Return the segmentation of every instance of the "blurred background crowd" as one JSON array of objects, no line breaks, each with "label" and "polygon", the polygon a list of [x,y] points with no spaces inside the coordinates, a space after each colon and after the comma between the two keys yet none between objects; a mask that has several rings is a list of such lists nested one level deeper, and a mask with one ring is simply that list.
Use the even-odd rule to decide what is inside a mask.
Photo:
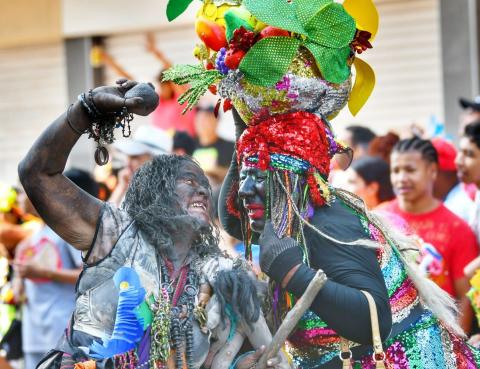
[{"label": "blurred background crowd", "polygon": [[[74,305],[75,285],[83,265],[81,255],[44,224],[19,185],[16,172],[18,162],[41,131],[81,92],[98,85],[111,84],[119,77],[153,82],[160,97],[159,107],[148,117],[135,117],[131,138],[119,139],[109,148],[111,159],[107,166],[94,166],[92,143],[82,137],[72,155],[66,176],[81,188],[100,199],[121,205],[133,172],[153,156],[171,153],[194,156],[208,175],[215,200],[234,152],[234,127],[231,112],[219,109],[213,95],[202,99],[194,109],[183,114],[177,99],[186,90],[169,82],[160,82],[163,71],[176,62],[191,61],[195,37],[193,27],[194,12],[188,11],[173,25],[166,24],[164,2],[159,0],[115,1],[38,0],[34,3],[23,0],[2,4],[3,19],[0,23],[0,111],[2,118],[0,135],[0,309],[0,365],[32,369],[44,353],[55,345],[66,325]],[[333,168],[331,182],[336,186],[351,191],[364,200],[368,208],[387,218],[393,226],[416,238],[419,250],[417,261],[422,271],[458,301],[462,326],[476,344],[479,327],[475,312],[480,314],[480,248],[480,95],[478,31],[479,8],[476,0],[377,0],[381,23],[374,50],[365,57],[377,72],[377,86],[367,105],[356,118],[343,111],[332,123],[338,136],[354,150],[353,161],[347,170]],[[221,248],[233,255],[242,254],[243,244],[221,232]]]}]

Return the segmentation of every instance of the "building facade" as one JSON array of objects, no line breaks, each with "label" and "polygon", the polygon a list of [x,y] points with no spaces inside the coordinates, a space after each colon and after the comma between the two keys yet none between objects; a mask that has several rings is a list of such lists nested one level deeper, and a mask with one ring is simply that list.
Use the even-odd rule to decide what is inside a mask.
[{"label": "building facade", "polygon": [[[145,35],[147,31],[155,31],[157,46],[174,62],[194,62],[192,52],[196,39],[193,27],[194,9],[191,9],[173,24],[168,24],[165,15],[165,1],[153,0],[138,0],[134,2],[125,0],[57,0],[61,6],[54,9],[62,22],[59,30],[55,29],[42,39],[26,35],[21,38],[0,28],[3,40],[0,44],[0,117],[0,145],[2,152],[0,164],[0,180],[14,185],[17,181],[16,166],[40,132],[73,102],[77,94],[99,83],[112,84],[118,76],[112,70],[105,68],[102,74],[95,73],[90,64],[90,49],[93,37],[101,36],[105,50],[127,71],[139,81],[154,81],[162,65],[146,50]],[[456,124],[457,104],[455,94],[470,97],[478,93],[478,70],[473,67],[478,65],[476,42],[469,35],[476,26],[476,16],[472,17],[472,8],[476,12],[476,0],[459,0],[454,7],[445,0],[375,0],[380,16],[380,29],[373,43],[374,49],[366,52],[363,57],[374,67],[377,79],[376,87],[368,103],[355,118],[346,109],[333,121],[336,127],[357,123],[366,125],[381,134],[391,129],[397,130],[414,123],[425,126],[433,117],[441,122],[447,118],[447,127],[454,133]],[[87,168],[93,168],[93,144],[83,137],[71,159],[72,165]],[[463,37],[461,46],[452,40],[452,27]],[[13,7],[8,18],[25,17],[26,8],[20,16]],[[450,25],[453,15],[465,20],[462,24]],[[462,73],[465,81],[456,82],[455,76]],[[45,9],[40,9],[33,10],[37,14]],[[460,49],[453,53],[451,47]]]}]

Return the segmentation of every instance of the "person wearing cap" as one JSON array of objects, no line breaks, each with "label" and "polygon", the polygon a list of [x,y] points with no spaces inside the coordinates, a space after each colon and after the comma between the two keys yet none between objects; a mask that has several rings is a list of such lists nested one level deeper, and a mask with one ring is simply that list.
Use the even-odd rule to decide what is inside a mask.
[{"label": "person wearing cap", "polygon": [[133,139],[123,140],[114,144],[115,149],[127,156],[126,166],[118,173],[118,183],[115,189],[110,196],[109,201],[119,206],[124,198],[131,179],[136,170],[156,155],[159,155],[171,153],[173,146],[173,139],[164,131],[149,125],[139,126],[134,135]]},{"label": "person wearing cap", "polygon": [[462,98],[459,99],[459,103],[463,110],[459,118],[459,124],[460,122],[459,129],[460,135],[463,135],[465,127],[469,124],[476,121],[480,120],[480,96],[476,96],[473,100]]},{"label": "person wearing cap", "polygon": [[455,214],[467,222],[473,209],[473,202],[464,189],[463,185],[459,180],[457,174],[457,168],[455,162],[457,152],[454,145],[444,139],[439,138],[435,138],[431,140],[437,152],[438,156],[438,172],[437,177],[434,183],[434,196],[443,202],[446,207]]}]

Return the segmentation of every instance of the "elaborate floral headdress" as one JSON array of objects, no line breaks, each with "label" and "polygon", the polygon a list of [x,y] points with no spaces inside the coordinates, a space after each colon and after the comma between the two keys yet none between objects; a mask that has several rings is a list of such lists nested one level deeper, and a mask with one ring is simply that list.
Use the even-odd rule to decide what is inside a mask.
[{"label": "elaborate floral headdress", "polygon": [[[244,164],[257,166],[261,169],[268,169],[266,188],[266,216],[271,219],[278,233],[300,237],[303,233],[303,223],[295,220],[295,216],[308,217],[314,207],[326,204],[332,199],[327,180],[332,156],[347,149],[335,140],[328,119],[333,118],[348,102],[351,113],[355,115],[365,103],[373,90],[375,78],[372,68],[356,56],[369,48],[378,28],[378,14],[372,0],[345,0],[343,5],[331,0],[203,0],[203,5],[197,14],[196,31],[203,43],[195,47],[195,55],[201,62],[197,65],[177,65],[164,73],[164,79],[180,84],[190,84],[189,90],[178,100],[187,104],[186,109],[192,108],[207,90],[221,95],[224,111],[234,106],[247,127],[237,145],[238,159]],[[169,0],[167,7],[168,19],[173,20],[187,8],[193,0]],[[227,206],[231,213],[245,218],[239,206],[237,195],[233,187]],[[245,226],[247,256],[250,242],[248,222],[242,221]],[[356,69],[356,78],[352,89],[351,67]]]},{"label": "elaborate floral headdress", "polygon": [[[208,89],[224,98],[224,109],[228,109],[233,104],[247,124],[255,123],[262,116],[304,111],[316,113],[326,118],[335,116],[348,101],[351,114],[356,114],[364,104],[373,90],[375,79],[373,71],[370,66],[355,55],[369,49],[378,27],[378,14],[371,0],[345,0],[342,5],[331,0],[203,0],[203,4],[197,15],[196,32],[203,43],[195,47],[195,55],[201,62],[197,65],[177,65],[164,74],[164,78],[179,84],[190,84],[190,88],[180,99],[180,103],[187,103],[187,109],[192,108]],[[167,6],[167,16],[171,21],[181,14],[193,0],[170,0]],[[356,69],[355,85],[351,87],[351,65]]]}]

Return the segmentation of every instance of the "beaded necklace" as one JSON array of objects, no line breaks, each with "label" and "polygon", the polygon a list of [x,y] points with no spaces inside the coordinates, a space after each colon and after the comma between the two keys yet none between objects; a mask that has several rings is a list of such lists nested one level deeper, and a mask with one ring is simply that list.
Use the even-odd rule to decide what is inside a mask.
[{"label": "beaded necklace", "polygon": [[187,368],[193,368],[193,325],[195,301],[198,291],[199,277],[190,263],[184,265],[176,272],[173,271],[173,264],[167,260],[161,260],[161,295],[158,300],[151,307],[154,312],[154,316],[151,328],[151,336],[150,359],[148,362],[151,369],[158,369],[166,367],[166,363],[170,354],[170,348],[175,349],[175,364],[177,369],[183,368],[183,352],[185,352]]}]

